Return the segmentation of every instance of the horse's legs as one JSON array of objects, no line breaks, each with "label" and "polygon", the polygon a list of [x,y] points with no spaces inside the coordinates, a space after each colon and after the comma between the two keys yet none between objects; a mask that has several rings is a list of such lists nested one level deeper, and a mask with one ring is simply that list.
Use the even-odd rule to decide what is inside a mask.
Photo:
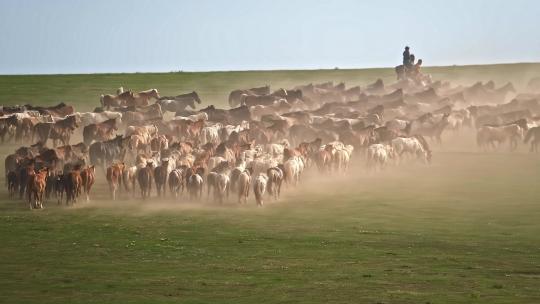
[{"label": "horse's legs", "polygon": [[490,145],[492,150],[495,151],[497,147],[496,146],[494,141],[490,141],[489,144]]},{"label": "horse's legs", "polygon": [[515,138],[510,138],[509,143],[510,148],[510,152],[514,151],[517,147],[517,142]]}]

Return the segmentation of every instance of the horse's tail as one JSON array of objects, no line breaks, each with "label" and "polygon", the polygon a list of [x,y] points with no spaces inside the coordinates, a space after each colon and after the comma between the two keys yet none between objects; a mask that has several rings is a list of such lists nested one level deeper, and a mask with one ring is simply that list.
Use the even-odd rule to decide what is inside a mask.
[{"label": "horse's tail", "polygon": [[254,195],[257,203],[258,203],[259,205],[262,200],[262,190],[263,186],[262,183],[258,182],[255,183],[254,191]]},{"label": "horse's tail", "polygon": [[102,94],[101,96],[100,94],[100,102],[102,107],[104,107],[104,97],[106,97]]}]

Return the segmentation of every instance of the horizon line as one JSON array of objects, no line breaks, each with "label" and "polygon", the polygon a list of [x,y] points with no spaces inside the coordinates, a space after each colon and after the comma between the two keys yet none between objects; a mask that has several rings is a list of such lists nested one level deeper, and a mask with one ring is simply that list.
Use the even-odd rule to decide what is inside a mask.
[{"label": "horizon line", "polygon": [[[243,69],[236,70],[232,69],[230,70],[226,69],[222,70],[181,70],[159,71],[145,71],[123,72],[116,71],[106,72],[84,73],[31,73],[9,74],[0,74],[0,77],[7,76],[58,76],[81,75],[100,75],[123,74],[161,74],[184,73],[215,73],[238,72],[269,72],[292,71],[334,71],[367,70],[390,69],[394,69],[395,67],[388,66],[386,67],[353,67],[341,68],[337,67],[333,68],[296,68],[258,69],[249,69],[241,70]],[[537,62],[533,61],[525,61],[523,62],[509,62],[489,63],[467,64],[439,65],[434,65],[424,66],[421,68],[436,68],[459,67],[491,66],[502,65],[536,64],[540,64],[540,61]]]}]

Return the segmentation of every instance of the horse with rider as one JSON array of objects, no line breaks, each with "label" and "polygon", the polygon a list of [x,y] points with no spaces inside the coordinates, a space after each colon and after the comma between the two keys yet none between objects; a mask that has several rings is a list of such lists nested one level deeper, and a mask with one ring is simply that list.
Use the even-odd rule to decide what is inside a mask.
[{"label": "horse with rider", "polygon": [[395,70],[397,75],[397,80],[403,80],[408,79],[418,83],[426,81],[429,79],[429,75],[422,74],[420,70],[422,65],[422,58],[415,62],[415,55],[410,53],[410,49],[409,46],[406,46],[403,55],[403,60],[402,65],[396,66]]}]

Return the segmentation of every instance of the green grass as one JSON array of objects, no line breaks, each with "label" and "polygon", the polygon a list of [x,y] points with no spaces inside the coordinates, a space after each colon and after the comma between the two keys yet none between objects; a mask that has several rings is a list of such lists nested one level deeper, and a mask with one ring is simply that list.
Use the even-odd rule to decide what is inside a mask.
[{"label": "green grass", "polygon": [[[112,74],[68,75],[40,75],[0,76],[0,103],[7,105],[28,103],[53,105],[61,101],[78,105],[81,110],[91,110],[99,104],[99,94],[114,93],[119,86],[137,91],[156,87],[162,95],[178,94],[195,90],[199,93],[205,104],[227,105],[228,92],[234,89],[245,88],[270,84],[274,90],[280,87],[290,88],[295,85],[317,82],[332,81],[336,82],[344,81],[349,86],[370,84],[377,78],[382,78],[387,84],[395,81],[394,69],[382,69],[344,70],[263,71],[229,72],[200,72],[160,73]],[[522,86],[532,77],[540,77],[540,63],[532,64],[513,64],[470,66],[438,67],[425,68],[425,72],[432,74],[435,79],[442,79],[467,84],[480,80],[486,81],[493,80],[499,85],[512,80],[517,86]]]},{"label": "green grass", "polygon": [[25,204],[4,200],[0,205],[0,234],[2,239],[0,289],[0,302],[79,303],[158,303],[177,302],[194,303],[313,302],[351,303],[537,303],[540,299],[538,284],[540,277],[539,236],[540,198],[540,159],[526,154],[507,154],[439,153],[432,167],[408,167],[363,177],[328,179],[322,181],[306,180],[299,191],[288,190],[284,200],[257,209],[252,201],[248,207],[236,207],[233,203],[220,207],[204,202],[188,204],[184,202],[107,202],[104,183],[98,184],[97,202],[80,204],[80,208],[57,207],[50,202],[45,210],[29,212]]},{"label": "green grass", "polygon": [[[68,208],[47,202],[44,210],[30,212],[24,202],[8,199],[4,190],[0,195],[0,303],[368,303],[540,303],[540,221],[540,156],[523,152],[511,153],[441,152],[453,148],[447,140],[444,147],[437,147],[432,166],[410,165],[375,174],[366,172],[358,158],[351,177],[305,177],[298,190],[286,189],[282,200],[256,209],[251,196],[249,206],[239,207],[232,202],[220,207],[207,202],[190,203],[168,200],[161,202],[122,199],[116,202],[109,201],[103,173],[99,171],[93,201]],[[82,105],[86,98],[95,102],[97,93],[121,85],[136,88],[156,87],[173,93],[192,87],[217,100],[225,98],[230,88],[268,83],[302,83],[319,80],[346,80],[350,83],[367,83],[378,77],[392,77],[388,70],[344,71],[257,72],[55,76],[3,76],[0,80],[0,101],[18,103],[26,96],[41,103],[53,103],[63,96]],[[457,67],[432,71],[453,79],[496,79],[527,80],[516,66]],[[2,156],[15,149],[5,144],[0,149]],[[493,76],[494,70],[504,74]]]}]

